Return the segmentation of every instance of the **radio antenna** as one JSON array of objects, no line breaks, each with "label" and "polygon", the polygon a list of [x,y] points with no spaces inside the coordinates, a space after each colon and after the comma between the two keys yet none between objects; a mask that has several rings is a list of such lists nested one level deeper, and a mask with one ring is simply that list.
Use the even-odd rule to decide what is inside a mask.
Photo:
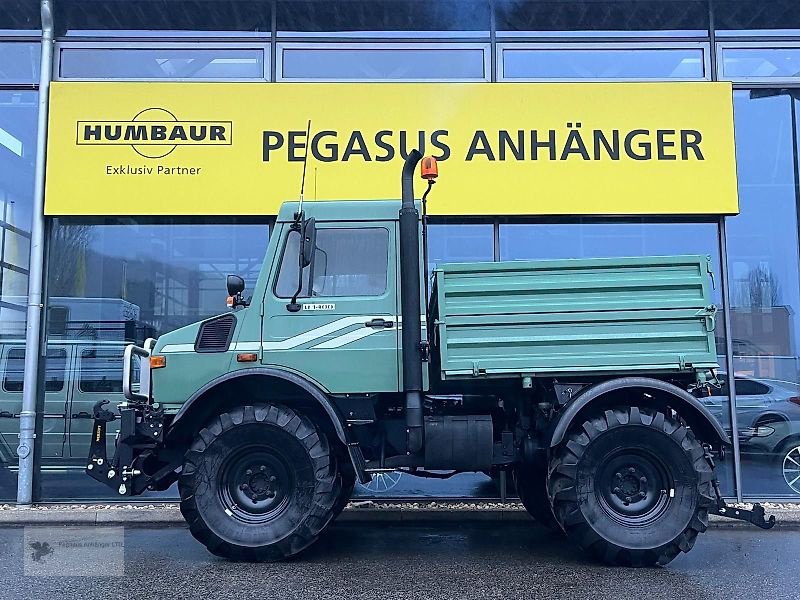
[{"label": "radio antenna", "polygon": [[308,152],[310,144],[310,139],[311,119],[309,119],[307,123],[306,139],[305,150],[303,160],[303,167],[299,200],[298,214],[302,216],[302,210],[304,198],[304,190],[307,166]]}]

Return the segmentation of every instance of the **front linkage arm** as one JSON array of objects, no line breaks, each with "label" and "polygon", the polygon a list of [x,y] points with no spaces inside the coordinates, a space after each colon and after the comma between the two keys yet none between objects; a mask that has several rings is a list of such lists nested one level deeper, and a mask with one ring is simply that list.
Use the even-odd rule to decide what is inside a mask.
[{"label": "front linkage arm", "polygon": [[[760,504],[756,502],[750,510],[746,509],[736,508],[727,505],[721,495],[719,484],[715,474],[712,483],[716,498],[716,506],[709,507],[709,513],[718,515],[729,518],[748,522],[760,528],[767,530],[773,528],[776,523],[776,519],[774,515],[770,515],[768,519],[765,519],[765,508]],[[704,444],[705,458],[714,473],[715,463],[711,455],[711,447]]]},{"label": "front linkage arm", "polygon": [[171,472],[176,468],[170,463],[159,463],[155,473],[145,473],[142,465],[149,458],[153,457],[156,447],[162,443],[164,435],[164,415],[163,410],[153,408],[149,405],[128,403],[120,405],[120,428],[116,444],[116,452],[113,460],[109,462],[106,451],[106,432],[107,424],[117,419],[115,414],[104,407],[109,400],[100,400],[93,407],[94,423],[86,471],[92,478],[114,489],[122,496],[138,495],[147,489],[160,489],[162,485],[169,486],[174,480]]}]

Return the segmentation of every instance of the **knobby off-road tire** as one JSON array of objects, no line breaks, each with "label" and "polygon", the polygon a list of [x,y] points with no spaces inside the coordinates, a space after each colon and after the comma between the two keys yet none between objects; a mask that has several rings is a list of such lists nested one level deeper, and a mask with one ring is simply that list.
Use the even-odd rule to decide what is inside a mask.
[{"label": "knobby off-road tire", "polygon": [[701,445],[682,421],[655,410],[633,407],[609,409],[591,417],[570,432],[567,441],[558,448],[551,460],[549,474],[549,493],[555,516],[569,538],[598,559],[613,565],[638,566],[666,565],[681,552],[687,552],[692,548],[699,533],[704,532],[708,524],[708,509],[715,503],[712,482],[713,474]]},{"label": "knobby off-road tire", "polygon": [[547,478],[547,465],[543,462],[526,463],[515,467],[513,474],[515,487],[522,503],[529,515],[533,517],[536,522],[556,532],[560,532],[561,528],[553,513],[548,493]]},{"label": "knobby off-road tire", "polygon": [[341,480],[334,455],[325,436],[307,417],[283,406],[274,405],[241,406],[215,417],[200,431],[187,453],[179,482],[180,508],[193,536],[216,555],[236,560],[255,561],[275,561],[293,556],[310,546],[330,522],[341,490]]}]

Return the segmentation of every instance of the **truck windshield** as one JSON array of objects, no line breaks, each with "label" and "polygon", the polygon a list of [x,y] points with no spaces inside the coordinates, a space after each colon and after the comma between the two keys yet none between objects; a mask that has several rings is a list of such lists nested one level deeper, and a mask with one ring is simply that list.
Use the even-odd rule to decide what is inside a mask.
[{"label": "truck windshield", "polygon": [[[299,297],[309,297],[309,279],[313,280],[310,297],[379,296],[386,292],[387,286],[389,232],[384,227],[352,229],[318,229],[316,247],[312,264],[304,269],[303,287]],[[291,298],[297,288],[298,276],[299,232],[291,231],[287,237],[274,294],[281,298]]]}]

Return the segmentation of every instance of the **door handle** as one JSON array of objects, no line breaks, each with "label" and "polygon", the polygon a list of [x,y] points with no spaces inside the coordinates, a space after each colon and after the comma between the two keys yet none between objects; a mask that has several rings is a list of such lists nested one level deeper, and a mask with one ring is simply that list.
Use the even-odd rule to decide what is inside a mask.
[{"label": "door handle", "polygon": [[382,318],[376,318],[365,323],[365,327],[376,328],[390,328],[394,327],[394,321],[390,320],[386,320]]},{"label": "door handle", "polygon": [[15,415],[12,413],[8,411],[0,411],[0,418],[14,418]]},{"label": "door handle", "polygon": [[76,414],[74,412],[71,416],[71,418],[76,419],[90,419],[93,417],[88,412],[84,411],[80,411],[80,412]]}]

